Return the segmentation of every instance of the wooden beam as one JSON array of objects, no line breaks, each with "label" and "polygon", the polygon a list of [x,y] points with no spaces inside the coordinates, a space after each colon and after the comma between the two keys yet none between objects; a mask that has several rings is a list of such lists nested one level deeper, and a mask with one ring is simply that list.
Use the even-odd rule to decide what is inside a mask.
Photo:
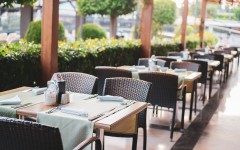
[{"label": "wooden beam", "polygon": [[199,32],[200,38],[200,47],[203,48],[204,48],[204,36],[205,24],[206,10],[207,4],[207,0],[202,0],[201,16],[200,28]]},{"label": "wooden beam", "polygon": [[144,5],[142,9],[141,20],[141,27],[140,32],[141,30],[140,36],[142,45],[141,52],[141,57],[146,57],[146,58],[150,57],[151,53],[151,36],[152,24],[153,6],[153,0],[143,0],[143,5]]},{"label": "wooden beam", "polygon": [[43,5],[42,24],[42,29],[41,42],[42,46],[41,51],[41,56],[42,76],[42,85],[46,85],[47,81],[51,79],[53,73],[57,72],[58,64],[58,34],[59,14],[59,0],[43,0]]},{"label": "wooden beam", "polygon": [[188,9],[188,0],[184,0],[183,12],[182,16],[182,20],[181,35],[181,41],[183,49],[184,51],[186,48],[186,35],[187,23]]},{"label": "wooden beam", "polygon": [[20,12],[21,12],[20,23],[20,37],[23,38],[24,38],[25,34],[26,31],[30,23],[33,19],[33,7],[29,5],[25,4],[27,5],[23,5],[25,6],[21,7]]}]

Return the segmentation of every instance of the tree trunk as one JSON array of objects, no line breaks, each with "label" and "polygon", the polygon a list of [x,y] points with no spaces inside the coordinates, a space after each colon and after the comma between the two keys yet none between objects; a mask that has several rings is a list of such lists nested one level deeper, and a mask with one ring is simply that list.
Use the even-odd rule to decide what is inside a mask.
[{"label": "tree trunk", "polygon": [[30,23],[33,19],[33,7],[29,5],[25,4],[27,5],[24,5],[24,7],[21,7],[20,13],[21,11],[20,24],[20,36],[22,39],[25,35],[25,33]]},{"label": "tree trunk", "polygon": [[117,16],[111,15],[110,18],[110,36],[111,38],[115,38],[116,37],[117,29]]}]

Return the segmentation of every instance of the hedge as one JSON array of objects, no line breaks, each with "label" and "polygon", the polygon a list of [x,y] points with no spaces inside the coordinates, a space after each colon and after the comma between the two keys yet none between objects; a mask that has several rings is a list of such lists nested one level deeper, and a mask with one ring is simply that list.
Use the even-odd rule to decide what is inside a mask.
[{"label": "hedge", "polygon": [[[58,71],[62,72],[67,71],[79,72],[83,72],[91,74],[95,74],[94,70],[95,66],[111,66],[132,65],[136,65],[138,60],[141,47],[140,40],[133,40],[127,41],[123,39],[119,40],[113,39],[90,39],[85,41],[81,40],[73,43],[59,42],[58,55]],[[25,41],[21,40],[20,43],[5,44],[0,44],[0,68],[1,72],[0,77],[0,91],[6,90],[22,86],[34,86],[39,85],[41,78],[41,73],[40,52],[41,46],[38,44],[29,43]],[[167,44],[158,44],[152,45],[152,54],[157,55],[167,55],[167,51],[182,51],[180,44],[169,43]]]}]

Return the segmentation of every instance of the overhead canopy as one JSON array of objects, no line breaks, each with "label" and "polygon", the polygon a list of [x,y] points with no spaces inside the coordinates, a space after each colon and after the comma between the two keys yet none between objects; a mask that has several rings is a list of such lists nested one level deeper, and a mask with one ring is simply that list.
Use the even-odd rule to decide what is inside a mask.
[{"label": "overhead canopy", "polygon": [[240,5],[240,0],[207,0],[208,2],[212,2],[217,3],[231,5]]}]

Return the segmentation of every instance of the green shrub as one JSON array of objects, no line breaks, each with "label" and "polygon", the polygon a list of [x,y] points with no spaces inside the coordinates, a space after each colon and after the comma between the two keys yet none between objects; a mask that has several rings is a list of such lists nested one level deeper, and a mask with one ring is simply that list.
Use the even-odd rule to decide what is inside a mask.
[{"label": "green shrub", "polygon": [[[59,42],[58,57],[58,71],[65,72],[63,71],[82,72],[94,74],[95,66],[99,65],[112,66],[131,65],[135,65],[139,57],[140,47],[140,43],[138,40],[128,41],[124,40],[109,39],[90,39],[85,41],[81,40],[73,43]],[[20,41],[19,43],[5,44],[0,44],[0,68],[1,72],[0,76],[1,82],[0,87],[0,91],[6,90],[22,86],[34,86],[39,85],[41,77],[40,47],[39,44],[28,43],[24,41]]]},{"label": "green shrub", "polygon": [[[25,35],[25,39],[29,42],[33,42],[37,44],[40,43],[41,43],[41,21],[33,21],[35,22],[31,22],[30,25],[29,25]],[[66,39],[65,36],[64,26],[60,23],[59,22],[58,35],[58,39],[61,41]]]},{"label": "green shrub", "polygon": [[[82,33],[82,37],[84,40],[88,39],[92,39],[99,38],[97,39],[106,38],[106,31],[100,26],[96,24],[84,24],[83,26]],[[79,28],[77,34],[78,32],[77,36],[79,40],[80,32],[80,28]]]}]

